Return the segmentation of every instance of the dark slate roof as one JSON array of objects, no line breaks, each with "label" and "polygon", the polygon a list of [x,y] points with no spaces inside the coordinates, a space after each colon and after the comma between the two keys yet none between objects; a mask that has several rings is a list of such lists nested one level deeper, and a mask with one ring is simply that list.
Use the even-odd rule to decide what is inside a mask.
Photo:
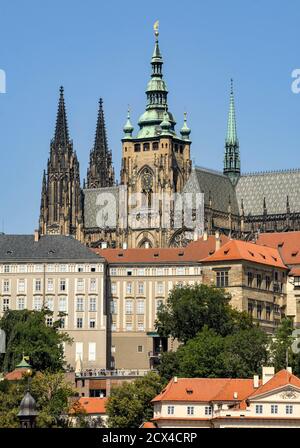
[{"label": "dark slate roof", "polygon": [[290,170],[245,174],[240,177],[236,186],[236,193],[239,206],[241,205],[241,201],[243,198],[244,209],[245,215],[262,215],[264,198],[266,198],[266,206],[268,214],[282,214],[286,213],[287,196],[289,196],[290,212],[300,212],[300,169]]},{"label": "dark slate roof", "polygon": [[204,201],[205,205],[209,205],[209,195],[211,196],[213,209],[223,212],[228,213],[229,196],[230,196],[232,213],[237,214],[239,213],[235,190],[229,178],[222,173],[221,172],[201,167],[196,167],[192,172],[190,177],[183,190],[189,192],[201,191],[204,195]]},{"label": "dark slate roof", "polygon": [[106,187],[102,188],[88,189],[83,190],[84,196],[84,225],[86,229],[97,228],[103,228],[107,227],[112,228],[116,228],[118,218],[119,196],[119,187]]},{"label": "dark slate roof", "polygon": [[96,255],[89,249],[71,236],[51,235],[41,236],[39,240],[35,243],[33,235],[0,235],[0,262],[19,261],[52,262],[50,261],[79,262],[98,262],[103,260]]}]

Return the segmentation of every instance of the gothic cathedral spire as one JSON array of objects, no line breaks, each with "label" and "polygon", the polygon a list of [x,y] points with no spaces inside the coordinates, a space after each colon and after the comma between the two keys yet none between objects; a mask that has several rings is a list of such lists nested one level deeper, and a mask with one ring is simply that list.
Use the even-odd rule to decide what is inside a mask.
[{"label": "gothic cathedral spire", "polygon": [[96,188],[109,187],[115,185],[114,170],[112,160],[112,153],[108,148],[104,115],[103,104],[102,98],[100,98],[98,115],[96,129],[95,140],[93,148],[90,153],[90,162],[87,174],[87,188]]},{"label": "gothic cathedral spire", "polygon": [[224,174],[228,176],[233,184],[236,184],[240,175],[240,163],[239,142],[237,136],[236,126],[235,109],[234,97],[233,88],[233,81],[231,78],[230,104],[229,109],[228,121],[227,134],[225,142],[224,171],[223,169]]},{"label": "gothic cathedral spire", "polygon": [[39,226],[41,234],[55,234],[72,235],[79,239],[81,238],[82,218],[82,201],[80,185],[79,164],[76,153],[73,150],[73,144],[69,137],[67,122],[63,87],[61,87],[58,108],[54,137],[51,141],[50,148],[50,156],[48,160],[47,171],[47,175],[44,171],[42,187],[42,191]]}]

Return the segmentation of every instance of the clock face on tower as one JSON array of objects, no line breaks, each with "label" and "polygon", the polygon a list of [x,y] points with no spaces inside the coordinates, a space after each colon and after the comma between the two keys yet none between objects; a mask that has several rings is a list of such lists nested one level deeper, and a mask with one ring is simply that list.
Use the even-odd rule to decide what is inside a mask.
[{"label": "clock face on tower", "polygon": [[143,172],[142,177],[142,190],[145,192],[149,192],[152,190],[153,182],[153,178],[151,173],[150,170],[147,169]]}]

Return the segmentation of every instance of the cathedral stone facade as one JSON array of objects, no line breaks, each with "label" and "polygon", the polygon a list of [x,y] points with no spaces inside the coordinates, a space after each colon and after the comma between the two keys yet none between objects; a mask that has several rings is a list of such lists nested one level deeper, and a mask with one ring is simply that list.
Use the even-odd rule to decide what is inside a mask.
[{"label": "cathedral stone facade", "polygon": [[[163,59],[161,54],[156,29],[154,50],[151,61],[151,76],[146,89],[147,102],[145,111],[141,116],[138,123],[139,129],[136,135],[130,120],[129,110],[122,140],[122,161],[119,185],[116,181],[111,152],[108,147],[102,99],[100,99],[94,146],[90,153],[90,161],[86,180],[80,188],[79,163],[69,136],[63,92],[61,87],[55,133],[51,143],[47,171],[43,177],[39,226],[41,234],[58,234],[71,235],[92,247],[159,247],[184,246],[205,230],[209,233],[219,232],[228,235],[249,239],[262,230],[266,232],[300,230],[300,170],[292,170],[246,174],[241,174],[240,151],[237,135],[233,86],[231,82],[227,135],[225,141],[224,168],[222,172],[199,167],[192,167],[190,131],[185,113],[182,128],[177,133],[175,119],[168,107],[168,91],[163,76]],[[198,206],[202,213],[202,224],[199,228],[195,223],[187,223],[185,219],[185,208],[178,216],[176,197],[199,193],[197,201],[201,196],[203,205],[193,202],[192,221],[196,221]]]}]

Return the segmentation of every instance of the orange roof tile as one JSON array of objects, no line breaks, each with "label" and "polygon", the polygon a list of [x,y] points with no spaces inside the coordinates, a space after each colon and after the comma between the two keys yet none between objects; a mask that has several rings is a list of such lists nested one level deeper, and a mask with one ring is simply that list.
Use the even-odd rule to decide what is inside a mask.
[{"label": "orange roof tile", "polygon": [[26,373],[28,369],[26,368],[18,368],[10,372],[5,375],[5,379],[9,380],[10,381],[16,381],[21,380]]},{"label": "orange roof tile", "polygon": [[150,422],[144,422],[141,426],[141,428],[157,428],[157,427],[154,423]]},{"label": "orange roof tile", "polygon": [[262,233],[258,237],[257,243],[261,245],[266,245],[274,248],[278,248],[279,251],[285,264],[290,265],[300,264],[300,231],[293,231],[291,232]]},{"label": "orange roof tile", "polygon": [[296,266],[297,267],[293,267],[290,271],[288,275],[291,276],[300,276],[300,267]]},{"label": "orange roof tile", "polygon": [[[112,249],[91,249],[93,252],[106,259],[108,263],[118,263],[122,264],[131,263],[145,263],[190,262],[197,262],[210,255],[215,252],[216,242],[215,236],[208,236],[208,239],[201,238],[196,241],[192,241],[189,245],[183,248],[148,248]],[[221,245],[225,244],[229,239],[224,234],[220,238]]]},{"label": "orange roof tile", "polygon": [[250,398],[270,392],[270,391],[278,389],[287,385],[292,385],[300,389],[300,379],[291,373],[284,369],[275,374],[272,378],[263,385],[262,385],[253,392],[249,397]]},{"label": "orange roof tile", "polygon": [[79,403],[86,412],[88,414],[105,414],[106,410],[106,405],[108,398],[106,397],[102,398],[94,397],[81,397],[78,401]]},{"label": "orange roof tile", "polygon": [[227,243],[216,252],[212,255],[202,260],[203,263],[207,263],[225,261],[232,261],[243,260],[266,265],[274,266],[279,268],[283,268],[287,269],[282,260],[278,249],[272,247],[268,247],[248,242],[237,240],[231,240]]},{"label": "orange roof tile", "polygon": [[[162,392],[152,400],[152,402],[167,401],[189,401],[193,402],[198,401],[202,402],[219,401],[239,401],[243,400],[251,394],[254,390],[253,379],[207,378],[178,378],[176,383],[173,378]],[[237,394],[237,398],[235,398],[235,391]]]}]

